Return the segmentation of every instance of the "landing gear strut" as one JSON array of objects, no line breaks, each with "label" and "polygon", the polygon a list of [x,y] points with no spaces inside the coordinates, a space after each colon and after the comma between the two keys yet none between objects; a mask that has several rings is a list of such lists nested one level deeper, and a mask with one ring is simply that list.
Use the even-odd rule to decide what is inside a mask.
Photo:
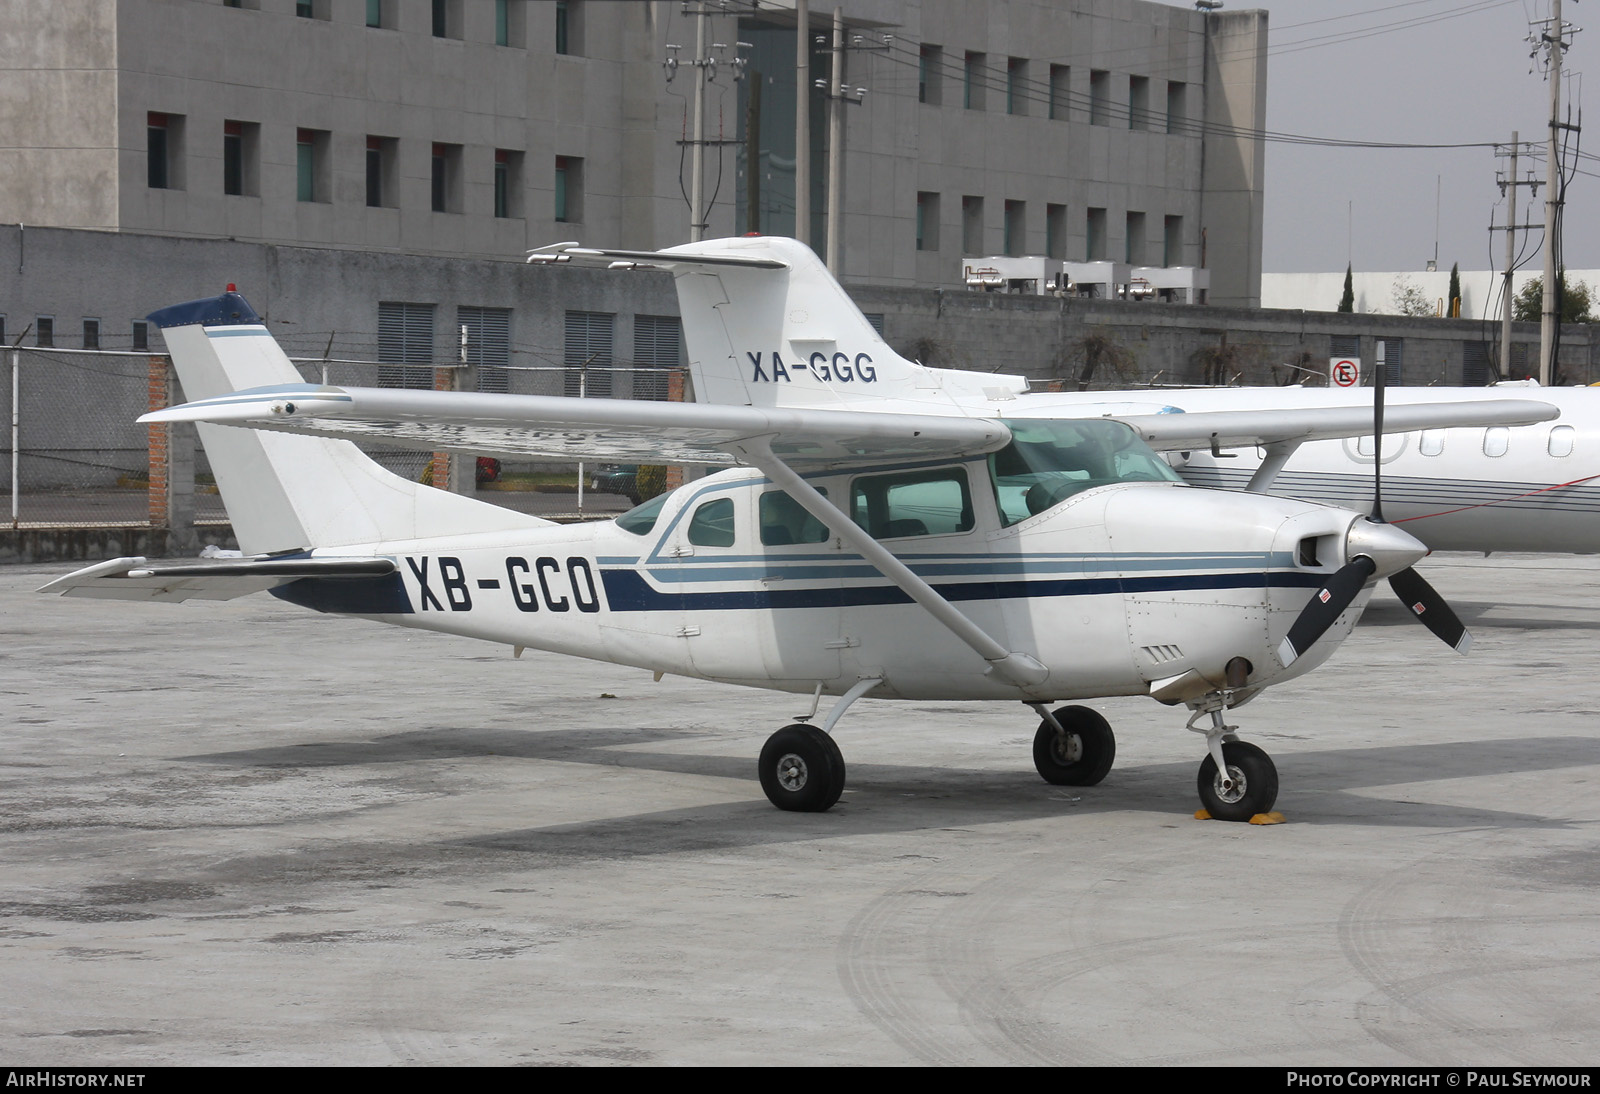
[{"label": "landing gear strut", "polygon": [[[1199,767],[1197,788],[1204,810],[1217,820],[1248,821],[1259,814],[1269,813],[1275,803],[1278,791],[1278,776],[1274,763],[1264,751],[1255,745],[1237,739],[1232,731],[1238,727],[1224,725],[1225,699],[1214,695],[1197,707],[1188,725],[1191,730],[1205,733],[1209,753]],[[1195,723],[1205,714],[1210,714],[1212,725],[1202,730]]]}]

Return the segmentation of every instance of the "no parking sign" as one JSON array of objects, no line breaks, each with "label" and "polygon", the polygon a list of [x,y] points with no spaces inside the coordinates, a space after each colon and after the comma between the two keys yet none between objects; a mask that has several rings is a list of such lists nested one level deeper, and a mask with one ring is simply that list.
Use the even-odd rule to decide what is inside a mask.
[{"label": "no parking sign", "polygon": [[1341,388],[1348,388],[1358,386],[1361,378],[1360,358],[1335,357],[1330,359],[1329,377],[1330,385]]}]

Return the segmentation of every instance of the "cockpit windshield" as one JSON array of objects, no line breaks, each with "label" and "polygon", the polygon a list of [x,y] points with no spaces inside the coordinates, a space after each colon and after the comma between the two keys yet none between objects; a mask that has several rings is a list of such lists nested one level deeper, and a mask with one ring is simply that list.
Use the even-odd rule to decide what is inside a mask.
[{"label": "cockpit windshield", "polygon": [[1011,525],[1037,514],[1084,490],[1113,483],[1130,482],[1181,482],[1181,478],[1126,425],[1112,420],[1007,419],[1014,440],[1007,447],[989,456],[988,463],[1003,524]]}]

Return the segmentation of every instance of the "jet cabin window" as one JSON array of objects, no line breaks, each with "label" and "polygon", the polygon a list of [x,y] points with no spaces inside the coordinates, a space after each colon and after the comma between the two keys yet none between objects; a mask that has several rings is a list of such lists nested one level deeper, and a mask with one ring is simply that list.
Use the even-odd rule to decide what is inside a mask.
[{"label": "jet cabin window", "polygon": [[1117,482],[1180,482],[1179,476],[1136,436],[1132,429],[1119,422],[1099,420],[1006,419],[1013,436],[1012,444],[989,457],[988,462],[1002,523],[1008,526],[1020,522],[1090,488]]},{"label": "jet cabin window", "polygon": [[966,532],[974,527],[974,518],[967,476],[959,467],[857,478],[852,485],[852,518],[875,539],[885,539]]}]

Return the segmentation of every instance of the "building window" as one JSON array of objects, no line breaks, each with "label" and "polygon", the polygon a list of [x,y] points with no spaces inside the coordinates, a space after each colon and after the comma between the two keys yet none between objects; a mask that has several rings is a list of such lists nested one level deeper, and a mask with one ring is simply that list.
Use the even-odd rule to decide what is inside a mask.
[{"label": "building window", "polygon": [[134,351],[149,351],[148,320],[132,320],[131,347]]},{"label": "building window", "polygon": [[564,363],[566,367],[564,389],[566,396],[610,397],[612,390],[612,375],[615,314],[568,310],[565,314],[565,334]]},{"label": "building window", "polygon": [[570,222],[577,223],[582,221],[582,159],[577,157],[557,156],[555,167],[555,200],[554,219],[558,222]]},{"label": "building window", "polygon": [[100,319],[85,317],[82,324],[83,348],[87,350],[100,350]]},{"label": "building window", "polygon": [[1150,128],[1149,78],[1142,76],[1129,76],[1129,128],[1135,130],[1146,130]]},{"label": "building window", "polygon": [[297,17],[324,20],[331,20],[331,0],[296,0],[295,9]]},{"label": "building window", "polygon": [[368,135],[366,154],[366,204],[370,207],[393,207],[397,205],[398,183],[397,177],[398,139]]},{"label": "building window", "polygon": [[1145,216],[1144,212],[1130,211],[1125,215],[1125,261],[1133,265],[1145,265]]},{"label": "building window", "polygon": [[432,0],[432,36],[438,38],[461,39],[463,35],[462,30],[462,9],[461,0]]},{"label": "building window", "polygon": [[1025,58],[1010,57],[1007,64],[1006,113],[1014,115],[1024,115],[1028,114],[1027,103],[1027,74],[1028,62]]},{"label": "building window", "polygon": [[1181,82],[1169,82],[1167,86],[1167,121],[1166,130],[1169,134],[1185,132],[1186,127],[1186,84]]},{"label": "building window", "polygon": [[916,250],[938,251],[939,246],[940,205],[938,192],[918,192],[917,197],[916,224]]},{"label": "building window", "polygon": [[1007,200],[1004,205],[1004,253],[1011,256],[1024,255],[1026,244],[1025,201]]},{"label": "building window", "polygon": [[634,321],[633,359],[637,371],[633,373],[632,398],[638,400],[665,400],[669,398],[669,371],[683,367],[681,318],[673,316],[636,315]]},{"label": "building window", "polygon": [[967,255],[980,255],[984,254],[983,241],[983,198],[979,196],[966,195],[962,197],[963,252]]},{"label": "building window", "polygon": [[147,182],[150,189],[184,189],[183,170],[183,138],[184,116],[159,112],[149,112],[147,116]]},{"label": "building window", "polygon": [[1102,70],[1092,70],[1090,76],[1090,121],[1092,125],[1105,126],[1110,125],[1110,72]]},{"label": "building window", "polygon": [[986,57],[984,53],[966,52],[965,57],[963,75],[963,105],[965,109],[982,110],[985,103],[984,68]]},{"label": "building window", "polygon": [[555,53],[563,55],[579,55],[583,54],[582,31],[582,6],[579,0],[558,0],[554,5],[554,37]]},{"label": "building window", "polygon": [[497,149],[494,154],[494,215],[498,218],[519,218],[523,215],[521,201],[523,152]]},{"label": "building window", "polygon": [[1086,212],[1086,261],[1103,261],[1106,257],[1106,209],[1090,207]]},{"label": "building window", "polygon": [[370,28],[393,29],[395,25],[393,7],[395,0],[366,0],[366,8],[365,25]]},{"label": "building window", "polygon": [[511,309],[461,306],[456,309],[457,334],[464,334],[464,363],[477,368],[477,390],[483,392],[504,393],[509,390],[510,340]]},{"label": "building window", "polygon": [[1164,220],[1163,265],[1169,267],[1183,265],[1183,216],[1166,216]]},{"label": "building window", "polygon": [[431,207],[434,212],[458,213],[462,211],[462,145],[435,142],[432,146],[431,171]]},{"label": "building window", "polygon": [[1046,205],[1046,256],[1052,259],[1061,260],[1066,259],[1066,225],[1067,205],[1051,203]]},{"label": "building window", "polygon": [[521,48],[525,45],[525,0],[495,0],[495,43],[500,46]]},{"label": "building window", "polygon": [[378,332],[378,387],[433,389],[434,304],[395,302],[380,302]]},{"label": "building window", "polygon": [[1052,64],[1050,68],[1049,115],[1050,120],[1067,120],[1069,116],[1070,102],[1070,66]]},{"label": "building window", "polygon": [[259,124],[225,119],[224,124],[223,157],[224,194],[236,196],[257,196],[259,192]]},{"label": "building window", "polygon": [[35,322],[35,346],[49,348],[54,346],[54,332],[53,325],[54,321],[52,316],[37,316]]},{"label": "building window", "polygon": [[329,200],[328,154],[330,135],[327,131],[299,128],[297,132],[296,159],[297,200],[301,202],[325,202]]},{"label": "building window", "polygon": [[918,94],[919,102],[931,105],[941,104],[942,64],[942,48],[935,45],[921,45],[919,53],[919,71]]}]

